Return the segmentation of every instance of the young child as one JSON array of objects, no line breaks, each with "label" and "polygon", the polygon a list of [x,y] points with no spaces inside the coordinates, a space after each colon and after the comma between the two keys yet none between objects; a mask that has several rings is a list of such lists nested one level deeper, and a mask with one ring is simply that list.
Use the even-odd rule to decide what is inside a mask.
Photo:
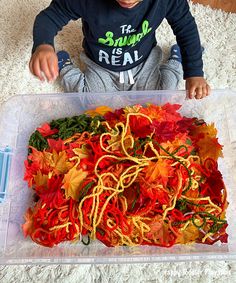
[{"label": "young child", "polygon": [[[39,13],[35,20],[33,34],[34,43],[30,63],[30,69],[33,74],[43,81],[45,76],[48,81],[54,81],[60,72],[61,82],[67,92],[98,92],[128,90],[143,90],[176,89],[181,78],[186,80],[187,97],[200,99],[210,94],[210,88],[203,76],[202,50],[196,24],[190,12],[187,0],[61,0],[53,0],[49,7]],[[56,54],[54,48],[54,36],[71,20],[76,20],[82,18],[84,39],[83,44],[84,51],[81,55],[81,59],[85,62],[86,68],[84,72],[73,65],[67,52],[61,51]],[[161,64],[162,52],[157,45],[155,32],[165,17],[168,21],[176,37],[178,45],[172,46],[169,59],[165,64]]]}]

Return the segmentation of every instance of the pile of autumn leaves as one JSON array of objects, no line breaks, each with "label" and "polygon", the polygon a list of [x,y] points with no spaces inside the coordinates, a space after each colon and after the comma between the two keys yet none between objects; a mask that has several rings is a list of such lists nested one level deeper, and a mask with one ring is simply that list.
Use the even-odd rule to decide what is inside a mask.
[{"label": "pile of autumn leaves", "polygon": [[[140,105],[114,110],[102,106],[86,112],[87,117],[96,117],[96,124],[93,120],[81,133],[75,125],[70,137],[60,138],[57,133],[62,132],[57,123],[46,123],[36,130],[34,143],[30,143],[28,156],[25,162],[25,179],[35,194],[35,202],[33,207],[28,208],[23,226],[24,235],[41,245],[51,247],[65,241],[77,241],[82,239],[85,235],[93,239],[98,239],[107,246],[128,245],[153,245],[169,247],[175,244],[195,242],[211,244],[219,240],[223,243],[227,241],[225,214],[227,204],[225,187],[217,165],[218,156],[222,156],[222,148],[217,139],[217,131],[213,124],[207,125],[204,121],[193,118],[182,117],[177,111],[181,106],[166,104],[162,106],[150,105],[144,107]],[[84,115],[77,117],[82,118],[89,120]]]}]

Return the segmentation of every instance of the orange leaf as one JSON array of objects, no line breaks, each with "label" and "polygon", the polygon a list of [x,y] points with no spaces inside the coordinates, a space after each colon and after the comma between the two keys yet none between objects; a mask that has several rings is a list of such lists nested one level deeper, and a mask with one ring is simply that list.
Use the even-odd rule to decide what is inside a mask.
[{"label": "orange leaf", "polygon": [[199,155],[202,160],[203,161],[209,157],[215,160],[216,161],[220,156],[223,157],[222,151],[222,147],[219,143],[217,137],[217,130],[214,125],[214,123],[208,125],[202,124],[204,125],[196,126],[191,132],[191,134],[195,140],[198,150]]},{"label": "orange leaf", "polygon": [[217,138],[213,138],[207,135],[202,139],[200,139],[197,143],[198,148],[199,146],[198,152],[200,157],[204,162],[207,158],[211,158],[216,161],[217,161],[219,157],[223,157],[222,150],[222,146],[218,143],[218,139]]},{"label": "orange leaf", "polygon": [[31,208],[28,208],[28,209],[25,214],[24,216],[25,222],[22,226],[23,233],[25,237],[26,237],[31,234],[32,234],[33,230],[34,230],[33,219],[33,213]]},{"label": "orange leaf", "polygon": [[88,110],[84,113],[92,117],[99,115],[103,116],[104,115],[108,112],[114,111],[112,110],[113,109],[107,106],[100,106],[95,109],[93,110]]},{"label": "orange leaf", "polygon": [[67,174],[65,174],[63,181],[64,184],[63,184],[62,188],[65,189],[65,194],[67,198],[71,197],[75,200],[78,200],[78,197],[81,190],[81,186],[86,177],[87,177],[88,173],[82,170],[83,169],[77,170],[76,167],[71,168]]},{"label": "orange leaf", "polygon": [[50,171],[50,167],[48,163],[45,158],[45,152],[38,151],[38,150],[32,147],[30,147],[32,151],[32,153],[28,156],[28,160],[30,160],[34,166],[34,168],[38,168],[36,169],[41,170],[44,172],[48,172]]},{"label": "orange leaf", "polygon": [[[189,136],[185,133],[181,133],[177,135],[173,141],[169,142],[170,141],[164,142],[162,142],[161,145],[163,148],[170,152],[173,152],[178,148],[184,145],[188,149],[187,153],[190,153],[194,148],[193,146],[187,143],[188,137]],[[186,149],[184,148],[183,148],[178,151],[178,155],[185,154],[186,154]],[[167,154],[164,150],[160,149],[160,154],[163,155],[167,155]]]},{"label": "orange leaf", "polygon": [[196,126],[191,132],[191,134],[194,136],[198,136],[196,135],[202,134],[210,136],[212,138],[216,138],[217,133],[217,129],[215,128],[214,123],[212,123],[208,125],[207,124],[199,125],[201,126]]},{"label": "orange leaf", "polygon": [[157,181],[161,182],[165,187],[166,185],[169,177],[171,177],[174,171],[174,170],[170,165],[170,161],[166,159],[160,159],[156,162],[150,162],[150,164],[146,172],[146,176],[149,182]]}]

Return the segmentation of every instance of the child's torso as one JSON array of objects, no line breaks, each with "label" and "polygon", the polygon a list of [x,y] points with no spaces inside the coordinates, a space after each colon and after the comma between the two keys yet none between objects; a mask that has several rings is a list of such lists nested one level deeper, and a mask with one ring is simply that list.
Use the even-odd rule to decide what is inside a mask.
[{"label": "child's torso", "polygon": [[165,17],[166,11],[166,5],[163,4],[163,1],[155,0],[144,0],[131,9],[122,8],[115,0],[90,0],[86,2],[82,0],[81,15],[83,22],[83,30],[85,38],[83,44],[86,54],[94,61],[105,68],[116,71],[126,70],[136,66],[146,59],[152,49],[156,44],[155,31]]}]

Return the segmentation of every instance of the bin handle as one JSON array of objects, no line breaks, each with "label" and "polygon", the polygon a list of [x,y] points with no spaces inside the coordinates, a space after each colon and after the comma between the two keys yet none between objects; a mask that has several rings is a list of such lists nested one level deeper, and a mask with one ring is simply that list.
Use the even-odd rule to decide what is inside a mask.
[{"label": "bin handle", "polygon": [[12,148],[8,146],[4,146],[6,147],[0,147],[0,203],[2,203],[5,199],[7,191],[8,184],[9,178],[10,169],[11,165],[11,161],[13,152],[12,153]]}]

